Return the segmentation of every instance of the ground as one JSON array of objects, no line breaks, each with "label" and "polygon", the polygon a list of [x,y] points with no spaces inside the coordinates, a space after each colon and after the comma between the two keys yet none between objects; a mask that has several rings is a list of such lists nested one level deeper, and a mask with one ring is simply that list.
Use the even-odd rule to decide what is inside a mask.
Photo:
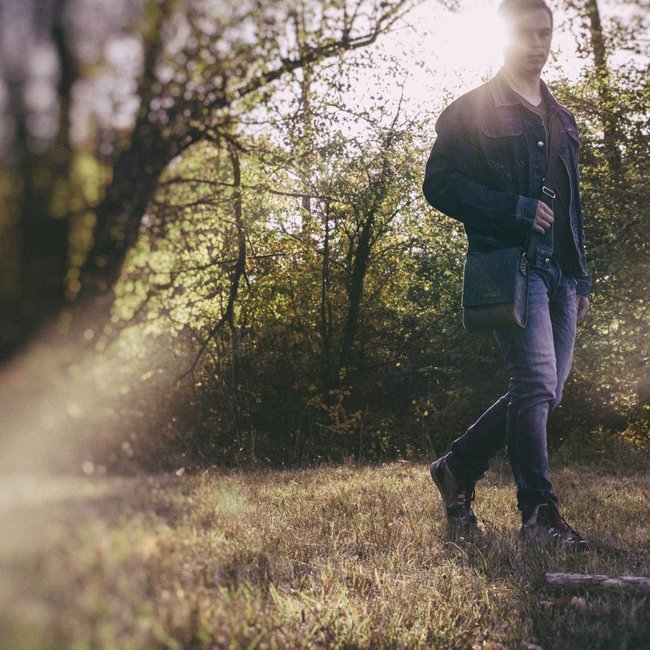
[{"label": "ground", "polygon": [[544,573],[555,571],[650,576],[649,471],[642,463],[609,462],[586,464],[555,461],[553,478],[569,521],[590,540],[593,550],[576,555],[550,548],[522,546],[517,537],[519,523],[514,504],[514,490],[506,463],[501,460],[477,489],[476,511],[486,532],[478,539],[467,540],[446,535],[441,505],[424,463],[398,462],[382,465],[325,467],[287,471],[236,471],[212,469],[197,473],[128,477],[5,477],[0,484],[0,648],[38,648],[540,648],[650,648],[650,602],[640,594],[555,591],[544,584]]}]

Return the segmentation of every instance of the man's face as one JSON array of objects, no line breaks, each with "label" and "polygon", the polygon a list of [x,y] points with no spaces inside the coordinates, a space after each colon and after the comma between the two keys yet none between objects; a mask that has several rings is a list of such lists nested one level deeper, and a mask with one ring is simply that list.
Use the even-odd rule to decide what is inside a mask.
[{"label": "man's face", "polygon": [[548,12],[543,9],[534,9],[523,13],[508,22],[507,28],[508,40],[504,53],[504,57],[506,66],[526,74],[537,74],[541,72],[549,56],[552,37],[552,21]]}]

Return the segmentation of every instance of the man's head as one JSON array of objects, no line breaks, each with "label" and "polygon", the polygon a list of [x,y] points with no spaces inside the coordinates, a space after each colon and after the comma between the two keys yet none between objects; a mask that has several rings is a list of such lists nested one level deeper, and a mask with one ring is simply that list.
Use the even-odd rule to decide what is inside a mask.
[{"label": "man's head", "polygon": [[504,22],[506,34],[508,39],[504,53],[506,67],[528,74],[540,73],[544,66],[549,55],[553,28],[553,16],[551,10],[544,0],[505,0],[499,5],[498,14]]}]

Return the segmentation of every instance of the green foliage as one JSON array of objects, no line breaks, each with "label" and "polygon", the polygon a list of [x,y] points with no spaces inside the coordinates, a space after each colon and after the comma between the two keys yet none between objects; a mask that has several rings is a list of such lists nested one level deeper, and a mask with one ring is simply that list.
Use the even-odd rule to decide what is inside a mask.
[{"label": "green foliage", "polygon": [[[592,75],[588,70],[582,83],[558,88],[559,93],[576,114],[582,135],[582,196],[590,264],[594,282],[591,311],[580,332],[575,367],[562,418],[565,435],[597,424],[619,431],[647,450],[650,443],[648,364],[650,353],[647,334],[650,323],[646,286],[650,277],[649,250],[647,234],[650,223],[650,197],[647,181],[649,170],[646,154],[649,134],[647,110],[641,108],[650,98],[648,82],[632,67],[618,69],[608,77],[612,105],[600,104],[595,96]],[[603,113],[607,113],[615,109],[621,159],[621,170],[613,170],[602,137]]]}]

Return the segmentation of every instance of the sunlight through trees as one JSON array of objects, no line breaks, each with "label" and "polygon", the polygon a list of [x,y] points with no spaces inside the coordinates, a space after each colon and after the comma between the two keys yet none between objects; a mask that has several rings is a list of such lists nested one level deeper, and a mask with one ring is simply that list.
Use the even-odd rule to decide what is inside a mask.
[{"label": "sunlight through trees", "polygon": [[[0,356],[13,370],[3,397],[8,422],[21,420],[21,396],[36,400],[46,388],[29,373],[44,358],[43,373],[56,372],[55,397],[69,404],[77,391],[91,407],[62,412],[61,427],[94,438],[84,458],[95,466],[172,465],[180,456],[197,463],[267,461],[293,463],[320,458],[411,456],[445,447],[468,416],[493,396],[478,374],[504,382],[491,342],[464,334],[459,323],[460,279],[465,240],[457,225],[427,208],[419,190],[438,111],[462,90],[477,84],[498,69],[500,48],[490,21],[494,3],[399,0],[307,0],[260,2],[55,0],[36,12],[36,0],[0,3]],[[637,2],[573,0],[557,13],[558,31],[550,77],[553,92],[576,113],[582,139],[581,161],[588,253],[595,282],[594,309],[583,327],[573,378],[552,436],[553,445],[593,446],[595,430],[605,438],[617,432],[639,445],[647,445],[650,401],[648,331],[648,58],[640,34],[647,33],[647,16]],[[31,349],[37,360],[21,362],[20,352]],[[49,356],[29,348],[37,343],[49,349]]]}]

